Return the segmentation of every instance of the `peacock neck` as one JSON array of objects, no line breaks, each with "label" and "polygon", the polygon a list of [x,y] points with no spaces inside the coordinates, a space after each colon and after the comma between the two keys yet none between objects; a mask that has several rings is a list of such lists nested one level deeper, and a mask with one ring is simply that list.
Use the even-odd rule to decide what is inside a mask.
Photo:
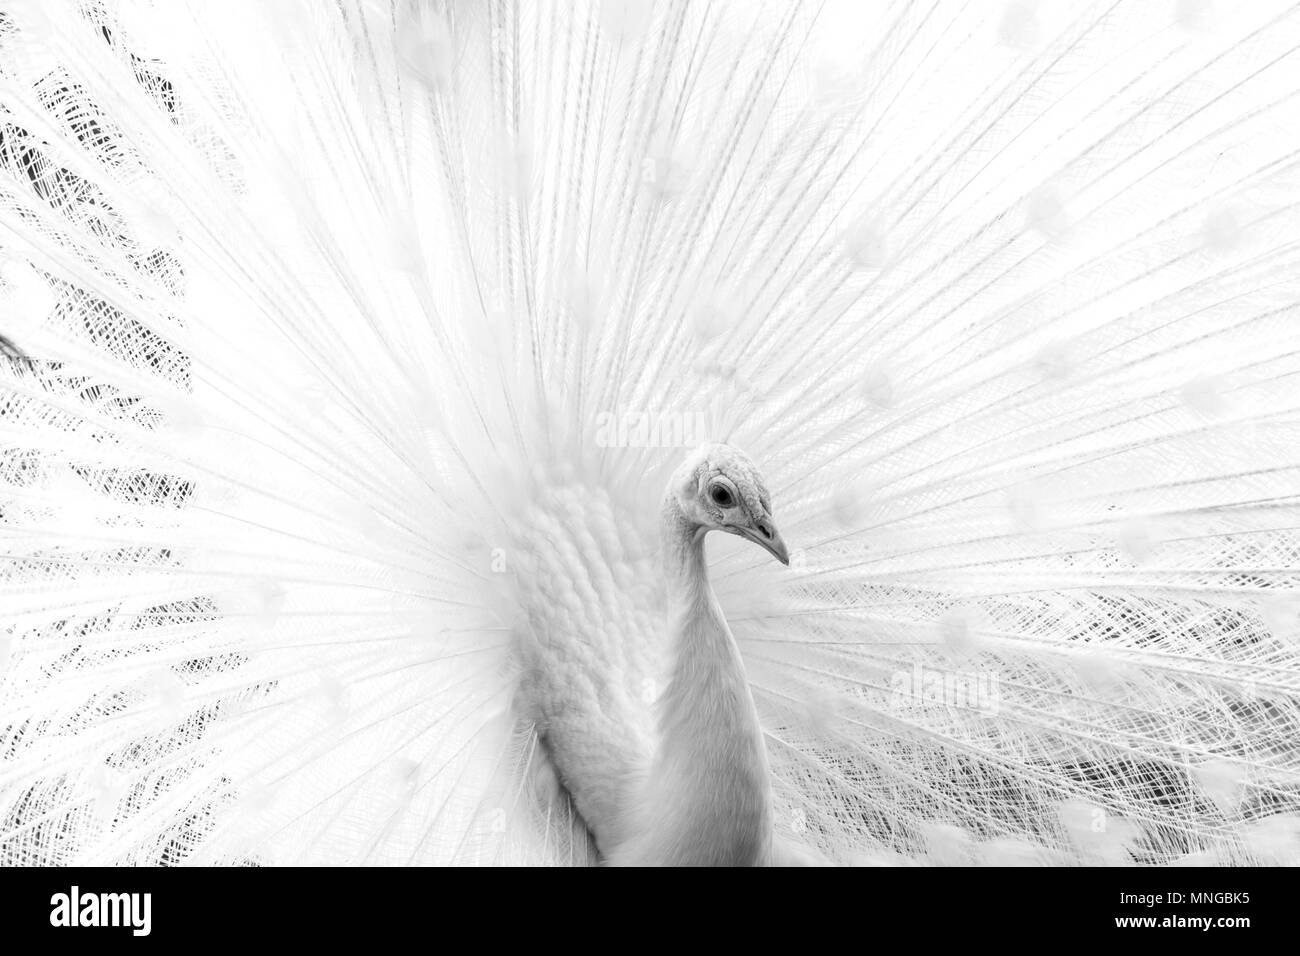
[{"label": "peacock neck", "polygon": [[705,529],[686,518],[671,497],[665,507],[662,532],[673,660],[659,715],[660,738],[650,780],[652,806],[661,808],[661,833],[654,843],[665,851],[664,863],[750,865],[764,862],[769,852],[771,825],[768,764],[757,714],[738,648],[709,582],[704,547]]}]

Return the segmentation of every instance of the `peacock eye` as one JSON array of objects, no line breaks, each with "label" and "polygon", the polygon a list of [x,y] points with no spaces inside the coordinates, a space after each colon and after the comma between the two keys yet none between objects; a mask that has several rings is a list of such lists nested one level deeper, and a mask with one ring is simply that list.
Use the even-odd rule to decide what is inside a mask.
[{"label": "peacock eye", "polygon": [[713,502],[721,507],[730,507],[733,503],[733,499],[731,493],[724,487],[720,485],[714,485],[710,490],[710,496]]}]

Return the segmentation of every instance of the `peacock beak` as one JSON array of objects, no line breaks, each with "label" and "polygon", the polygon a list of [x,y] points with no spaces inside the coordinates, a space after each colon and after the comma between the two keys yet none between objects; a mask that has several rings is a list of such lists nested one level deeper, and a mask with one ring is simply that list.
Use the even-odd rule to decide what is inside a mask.
[{"label": "peacock beak", "polygon": [[750,527],[741,529],[742,535],[765,549],[784,565],[789,566],[789,554],[786,545],[771,519],[755,519]]}]

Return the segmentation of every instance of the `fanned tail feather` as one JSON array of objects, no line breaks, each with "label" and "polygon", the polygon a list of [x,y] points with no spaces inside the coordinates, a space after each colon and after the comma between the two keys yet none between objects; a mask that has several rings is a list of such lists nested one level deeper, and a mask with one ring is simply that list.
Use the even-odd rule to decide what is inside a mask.
[{"label": "fanned tail feather", "polygon": [[[1300,11],[1287,5],[1007,4],[802,5],[411,3],[146,4],[2,2],[0,13],[0,862],[593,862],[596,851],[517,695],[522,633],[539,620],[616,620],[605,601],[654,540],[657,496],[687,444],[725,439],[761,463],[793,561],[787,571],[726,540],[712,554],[714,583],[740,645],[767,736],[782,840],[839,863],[1300,862],[1300,323],[1300,139],[1291,120],[1300,90]],[[564,516],[555,562],[533,561],[537,532]]]}]

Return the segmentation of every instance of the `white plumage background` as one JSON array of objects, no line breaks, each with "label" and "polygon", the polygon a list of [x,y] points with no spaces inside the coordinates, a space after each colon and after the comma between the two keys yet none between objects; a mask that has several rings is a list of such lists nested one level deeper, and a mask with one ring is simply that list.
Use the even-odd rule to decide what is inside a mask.
[{"label": "white plumage background", "polygon": [[[730,540],[709,544],[714,586],[741,649],[771,764],[775,830],[836,863],[1297,863],[1300,852],[1300,10],[1284,3],[783,3],[47,2],[0,0],[0,836],[0,863],[559,863],[597,859],[520,700],[521,642],[595,630],[653,659],[657,498],[686,451],[644,439],[643,416],[704,423],[705,437],[743,447],[765,474],[792,567]],[[650,711],[658,689],[652,660],[641,673],[613,670],[590,691]],[[610,442],[609,417],[634,424]]]}]

